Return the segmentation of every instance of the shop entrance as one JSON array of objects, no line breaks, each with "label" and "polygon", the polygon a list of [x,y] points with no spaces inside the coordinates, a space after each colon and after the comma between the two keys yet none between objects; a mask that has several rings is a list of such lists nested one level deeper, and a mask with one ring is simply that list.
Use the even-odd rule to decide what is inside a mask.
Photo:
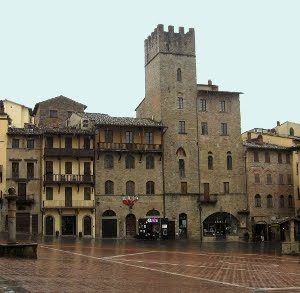
[{"label": "shop entrance", "polygon": [[76,235],[76,216],[62,216],[62,235],[65,235],[72,236]]},{"label": "shop entrance", "polygon": [[53,217],[51,216],[47,216],[45,220],[46,234],[46,235],[53,236],[54,232],[54,224]]},{"label": "shop entrance", "polygon": [[263,241],[268,240],[267,235],[268,237],[268,233],[267,224],[265,223],[258,223],[254,225],[253,230],[254,228],[253,235],[254,241]]},{"label": "shop entrance", "polygon": [[179,213],[179,237],[180,239],[184,239],[187,238],[187,215],[185,213],[181,213],[180,215]]},{"label": "shop entrance", "polygon": [[83,228],[84,235],[89,236],[87,235],[92,235],[91,222],[91,218],[89,216],[85,216],[83,221],[84,223],[84,230]]},{"label": "shop entrance", "polygon": [[116,238],[117,236],[117,220],[115,212],[112,210],[106,210],[102,215],[102,237],[105,238]]},{"label": "shop entrance", "polygon": [[28,213],[16,213],[16,231],[18,232],[29,233],[30,231],[30,214]]},{"label": "shop entrance", "polygon": [[136,235],[136,218],[134,214],[128,214],[126,217],[126,237],[135,237]]}]

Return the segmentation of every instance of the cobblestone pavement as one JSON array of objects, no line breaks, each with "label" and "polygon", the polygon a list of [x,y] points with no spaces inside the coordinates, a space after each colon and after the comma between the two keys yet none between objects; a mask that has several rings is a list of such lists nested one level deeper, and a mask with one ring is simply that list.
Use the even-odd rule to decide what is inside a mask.
[{"label": "cobblestone pavement", "polygon": [[300,257],[280,256],[275,248],[266,244],[245,244],[229,243],[205,244],[184,242],[142,241],[109,240],[105,241],[64,239],[49,241],[40,241],[38,249],[38,260],[31,260],[0,258],[0,292],[144,292],[246,292],[300,292]]}]

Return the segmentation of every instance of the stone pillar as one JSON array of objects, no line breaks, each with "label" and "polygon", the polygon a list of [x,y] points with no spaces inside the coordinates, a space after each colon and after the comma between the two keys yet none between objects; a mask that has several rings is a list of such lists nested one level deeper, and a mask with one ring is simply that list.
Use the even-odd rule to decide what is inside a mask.
[{"label": "stone pillar", "polygon": [[294,220],[291,220],[290,223],[290,231],[289,229],[290,235],[290,242],[293,242],[291,243],[295,242],[295,237],[294,232],[295,234],[294,230],[295,232],[295,225]]},{"label": "stone pillar", "polygon": [[16,243],[16,204],[17,196],[15,195],[8,195],[4,198],[6,198],[8,202],[8,242],[9,244],[13,244]]}]

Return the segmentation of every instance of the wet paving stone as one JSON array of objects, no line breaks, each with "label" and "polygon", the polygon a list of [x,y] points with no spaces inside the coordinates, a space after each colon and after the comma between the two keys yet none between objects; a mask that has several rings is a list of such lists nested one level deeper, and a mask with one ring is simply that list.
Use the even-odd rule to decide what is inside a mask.
[{"label": "wet paving stone", "polygon": [[[254,243],[216,243],[202,244],[198,242],[178,241],[103,240],[97,239],[49,238],[39,241],[38,254],[38,260],[11,259],[5,258],[0,258],[0,292],[143,292],[226,292],[267,292],[275,290],[279,290],[274,292],[300,292],[300,256],[282,256],[278,245],[265,243],[262,245]],[[2,291],[11,289],[15,291]]]}]

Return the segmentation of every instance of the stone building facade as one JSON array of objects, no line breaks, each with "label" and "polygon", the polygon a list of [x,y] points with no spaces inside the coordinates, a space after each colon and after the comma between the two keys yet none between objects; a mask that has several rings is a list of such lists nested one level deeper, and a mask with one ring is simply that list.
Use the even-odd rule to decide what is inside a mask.
[{"label": "stone building facade", "polygon": [[[19,128],[8,126],[9,118],[0,107],[0,125],[4,143],[0,147],[5,154],[5,159],[1,161],[5,183],[16,186],[18,190],[26,190],[24,199],[28,201],[27,194],[34,194],[32,201],[21,204],[18,213],[27,220],[26,232],[47,235],[65,235],[110,238],[154,237],[199,239],[203,241],[213,241],[217,239],[237,240],[246,235],[264,234],[266,239],[272,239],[273,231],[277,232],[275,239],[280,238],[281,232],[273,228],[273,224],[280,219],[294,216],[294,195],[299,185],[295,186],[299,176],[295,171],[297,151],[289,148],[295,146],[296,137],[294,133],[283,140],[271,131],[260,142],[257,132],[241,135],[240,92],[222,91],[209,80],[207,84],[197,84],[195,40],[194,28],[186,32],[180,26],[178,34],[171,25],[166,32],[162,24],[158,26],[145,41],[145,96],[136,109],[136,118],[126,117],[113,117],[106,114],[85,112],[86,106],[64,96],[46,100],[35,105],[30,121],[35,123]],[[9,175],[16,170],[19,164],[19,179]],[[19,148],[12,147],[18,138],[22,142]],[[258,152],[259,161],[253,161],[254,152]],[[261,159],[269,152],[269,163]],[[34,149],[26,144],[34,139]],[[256,195],[261,195],[259,208]],[[1,191],[5,192],[7,186],[2,184]],[[290,155],[290,165],[284,161]],[[283,163],[278,163],[280,155]],[[5,209],[0,211],[5,216]]]}]

